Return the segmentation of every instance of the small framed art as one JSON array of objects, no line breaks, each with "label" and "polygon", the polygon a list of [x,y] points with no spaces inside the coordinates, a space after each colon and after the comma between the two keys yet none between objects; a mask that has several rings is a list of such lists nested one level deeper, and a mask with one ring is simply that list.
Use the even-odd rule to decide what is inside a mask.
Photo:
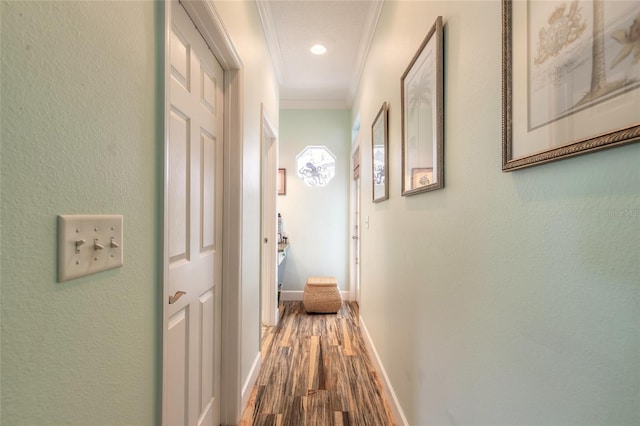
[{"label": "small framed art", "polygon": [[387,103],[384,102],[377,115],[371,127],[372,141],[372,171],[373,193],[373,202],[379,202],[389,199],[388,180],[388,110]]},{"label": "small framed art", "polygon": [[430,185],[433,181],[433,168],[413,168],[411,174],[412,186],[418,188],[416,187],[421,187]]}]

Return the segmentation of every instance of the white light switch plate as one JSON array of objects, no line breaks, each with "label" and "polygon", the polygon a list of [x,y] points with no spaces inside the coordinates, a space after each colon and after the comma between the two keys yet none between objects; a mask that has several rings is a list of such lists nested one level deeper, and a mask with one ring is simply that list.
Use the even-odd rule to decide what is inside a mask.
[{"label": "white light switch plate", "polygon": [[113,268],[121,267],[123,263],[123,215],[59,215],[58,220],[58,281],[61,282]]}]

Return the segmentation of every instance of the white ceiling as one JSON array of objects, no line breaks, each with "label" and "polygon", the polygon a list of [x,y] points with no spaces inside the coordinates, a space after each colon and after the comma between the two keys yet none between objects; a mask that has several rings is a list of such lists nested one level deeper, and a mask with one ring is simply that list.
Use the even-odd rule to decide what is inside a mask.
[{"label": "white ceiling", "polygon": [[[256,0],[266,38],[273,60],[280,86],[280,108],[347,108],[351,106],[353,99],[380,12],[383,0]],[[318,43],[323,44],[328,49],[326,54],[318,56],[311,53],[309,48]]]}]

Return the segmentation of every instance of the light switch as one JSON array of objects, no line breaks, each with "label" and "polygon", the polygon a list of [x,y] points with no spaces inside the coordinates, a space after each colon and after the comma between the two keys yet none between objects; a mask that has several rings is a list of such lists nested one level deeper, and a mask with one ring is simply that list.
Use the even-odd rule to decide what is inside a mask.
[{"label": "light switch", "polygon": [[110,269],[123,266],[123,215],[59,215],[58,220],[58,281],[62,282],[83,276]]}]

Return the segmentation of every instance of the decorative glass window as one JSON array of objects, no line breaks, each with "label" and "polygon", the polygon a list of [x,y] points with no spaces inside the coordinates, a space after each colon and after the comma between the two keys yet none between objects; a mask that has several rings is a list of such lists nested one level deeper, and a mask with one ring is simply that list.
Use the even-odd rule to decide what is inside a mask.
[{"label": "decorative glass window", "polygon": [[335,176],[336,162],[336,157],[326,146],[307,146],[304,150],[299,153],[296,158],[297,174],[304,182],[308,186],[324,186]]}]

